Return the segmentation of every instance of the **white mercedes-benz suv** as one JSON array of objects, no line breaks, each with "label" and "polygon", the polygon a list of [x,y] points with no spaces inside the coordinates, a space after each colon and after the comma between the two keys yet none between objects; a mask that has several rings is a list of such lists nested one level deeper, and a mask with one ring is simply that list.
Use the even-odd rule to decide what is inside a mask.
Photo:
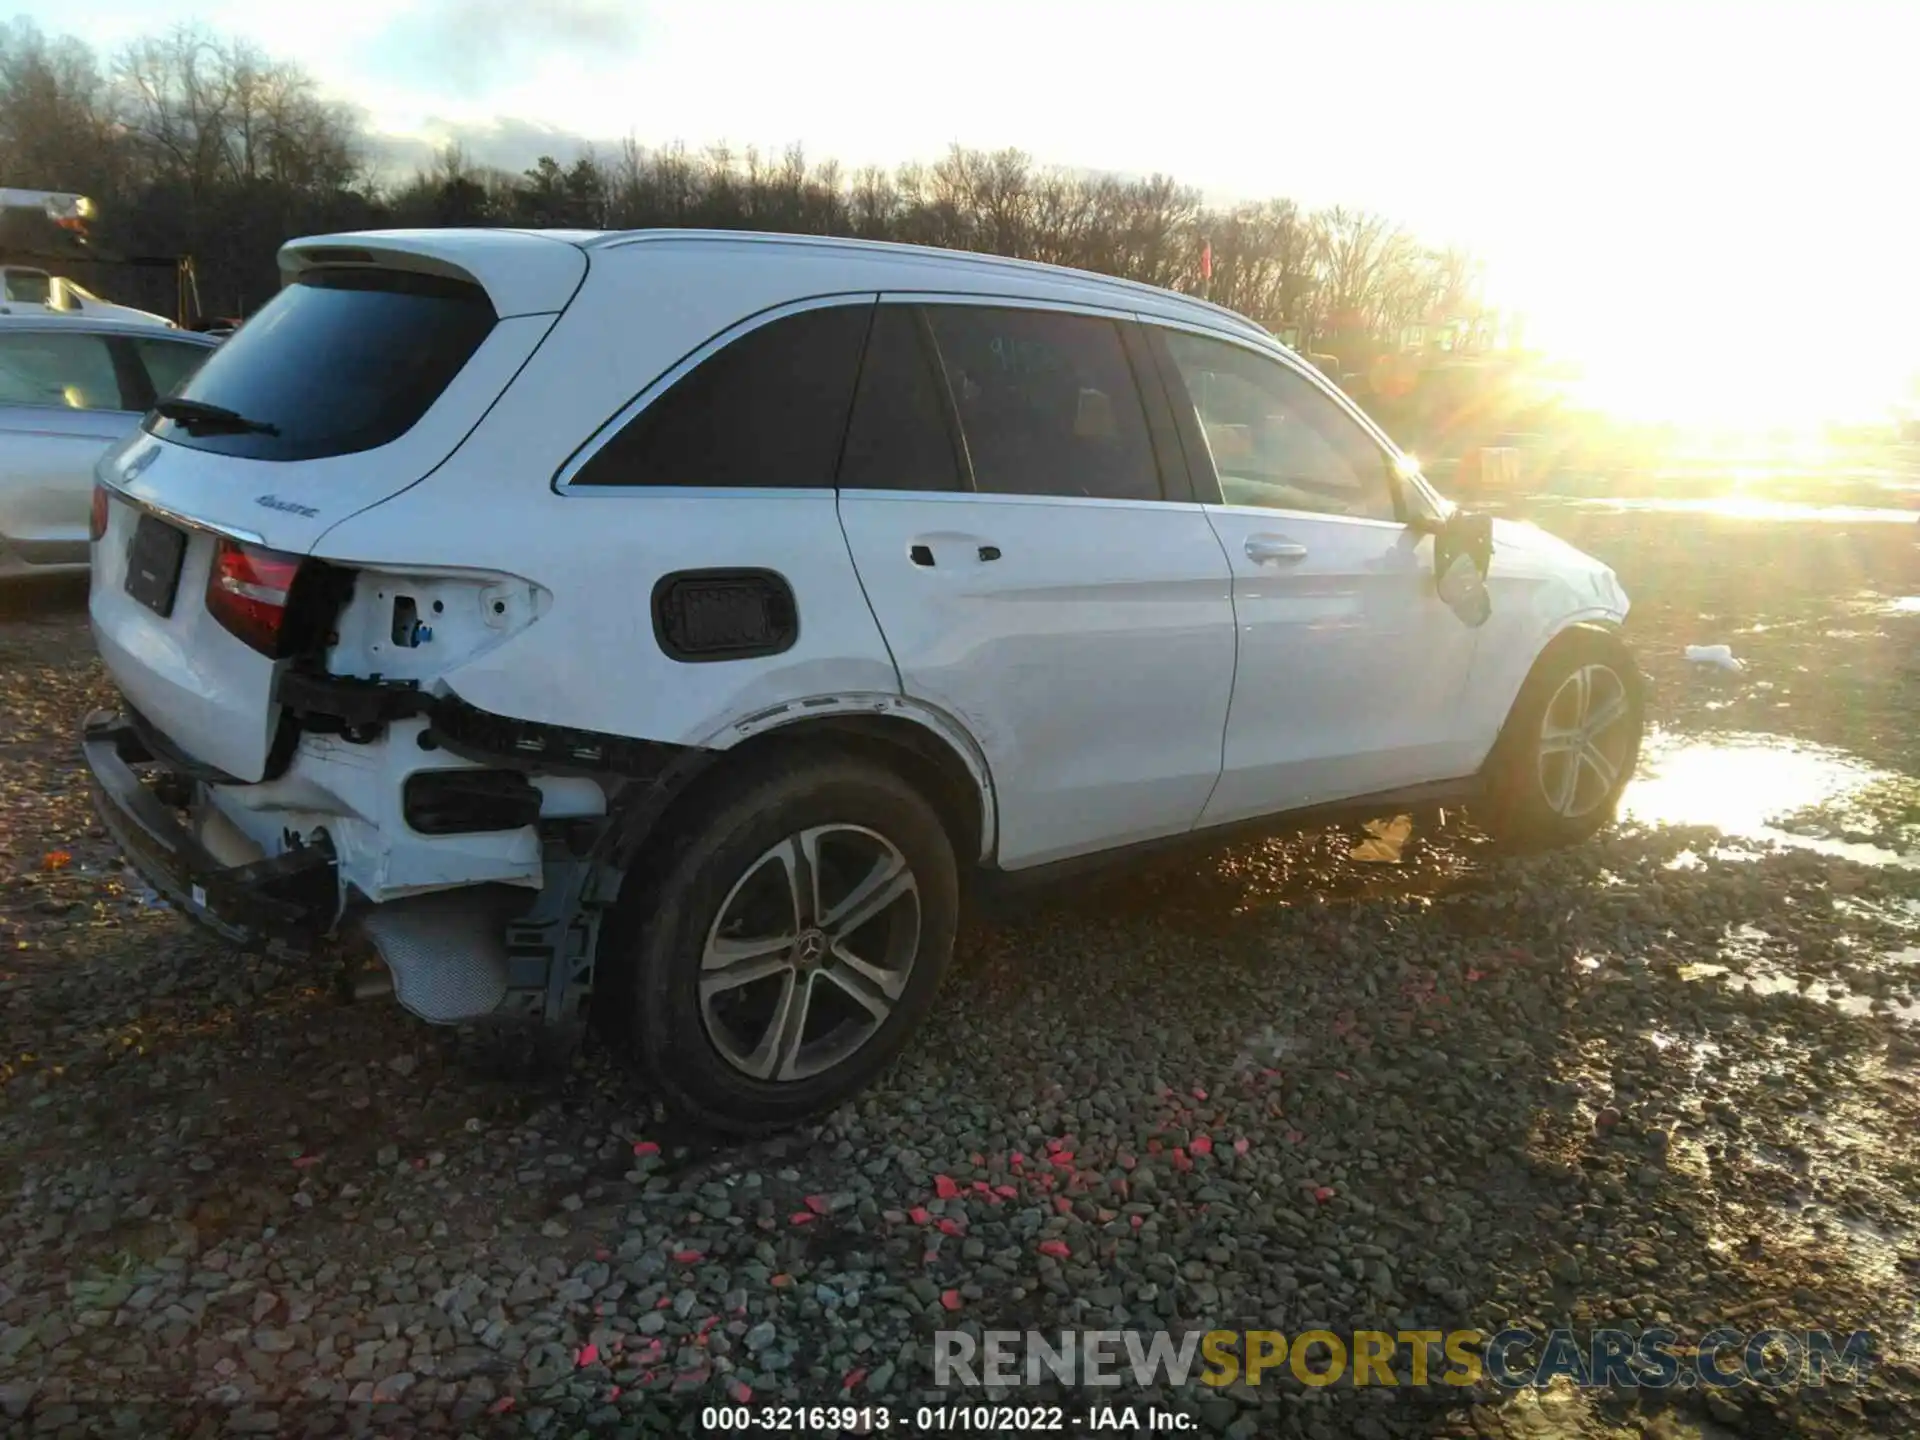
[{"label": "white mercedes-benz suv", "polygon": [[283,291],[100,464],[93,514],[92,627],[125,707],[86,717],[82,740],[102,817],[134,865],[167,897],[234,940],[306,943],[347,931],[372,939],[402,1003],[429,1022],[600,1017],[657,1092],[705,1123],[743,1131],[788,1123],[846,1097],[895,1055],[930,1008],[971,883],[1033,878],[1235,829],[1465,802],[1510,841],[1565,844],[1603,824],[1638,755],[1641,680],[1617,632],[1628,603],[1611,570],[1541,532],[1449,506],[1356,408],[1255,324],[1221,308],[1135,283],[984,256],[828,239],[691,232],[425,231],[336,235],[286,245]]}]

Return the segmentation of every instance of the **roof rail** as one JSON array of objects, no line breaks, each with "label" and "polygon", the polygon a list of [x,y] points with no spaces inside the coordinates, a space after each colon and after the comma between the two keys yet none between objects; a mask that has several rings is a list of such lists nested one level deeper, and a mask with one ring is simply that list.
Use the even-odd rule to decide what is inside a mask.
[{"label": "roof rail", "polygon": [[1270,332],[1250,318],[1215,302],[1139,281],[1076,268],[982,252],[849,237],[743,230],[651,228],[600,232],[583,242],[589,249],[609,249],[650,242],[682,241],[745,242],[787,246],[801,246],[904,255],[939,256],[984,268],[1033,272],[1148,295],[1160,300],[1170,298],[1270,336]]}]

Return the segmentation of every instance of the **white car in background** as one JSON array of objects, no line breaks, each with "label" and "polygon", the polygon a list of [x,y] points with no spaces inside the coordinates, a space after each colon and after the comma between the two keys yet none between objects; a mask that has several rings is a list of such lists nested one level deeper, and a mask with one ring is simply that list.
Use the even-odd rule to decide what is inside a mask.
[{"label": "white car in background", "polygon": [[179,329],[175,322],[159,314],[107,301],[74,282],[34,267],[0,266],[0,316],[69,317],[108,320],[166,329]]},{"label": "white car in background", "polygon": [[708,1123],[743,1131],[790,1122],[847,1097],[901,1048],[930,1008],[968,885],[1038,878],[1239,829],[1466,801],[1509,840],[1567,844],[1603,825],[1634,764],[1641,727],[1639,672],[1617,632],[1628,602],[1610,569],[1534,528],[1465,515],[1437,495],[1351,403],[1259,327],[1227,310],[1140,284],[998,258],[840,240],[742,234],[423,231],[310,238],[282,249],[283,291],[99,467],[91,609],[99,649],[126,705],[87,717],[82,738],[101,817],[152,885],[230,938],[299,940],[356,927],[379,947],[400,1002],[437,1023],[531,1015],[564,1026],[591,1003],[658,1093]]},{"label": "white car in background", "polygon": [[140,418],[155,402],[183,384],[218,342],[216,338],[116,321],[11,316],[0,319],[0,581],[30,575],[83,572],[88,562],[88,520],[96,463],[110,445],[137,432]]}]

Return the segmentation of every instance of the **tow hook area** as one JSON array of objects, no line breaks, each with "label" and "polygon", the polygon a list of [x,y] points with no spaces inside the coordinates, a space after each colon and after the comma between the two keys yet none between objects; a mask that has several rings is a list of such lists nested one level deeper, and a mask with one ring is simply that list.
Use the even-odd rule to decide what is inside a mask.
[{"label": "tow hook area", "polygon": [[[393,997],[412,1014],[432,1024],[451,1025],[493,1020],[538,1022],[548,1026],[567,1026],[582,1018],[592,988],[601,917],[618,878],[589,861],[555,854],[546,863],[544,884],[531,903],[525,888],[499,885],[471,887],[395,900],[360,911],[358,926],[388,967]],[[358,981],[356,993],[379,988]]]}]

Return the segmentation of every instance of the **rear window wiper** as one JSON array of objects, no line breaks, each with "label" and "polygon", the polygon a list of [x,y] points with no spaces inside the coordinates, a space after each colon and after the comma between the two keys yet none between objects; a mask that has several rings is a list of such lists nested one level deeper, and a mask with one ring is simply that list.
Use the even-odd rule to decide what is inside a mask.
[{"label": "rear window wiper", "polygon": [[202,432],[253,433],[276,436],[280,433],[279,428],[273,424],[248,418],[231,409],[198,401],[176,397],[160,400],[154,407],[154,412],[181,425],[190,433]]}]

